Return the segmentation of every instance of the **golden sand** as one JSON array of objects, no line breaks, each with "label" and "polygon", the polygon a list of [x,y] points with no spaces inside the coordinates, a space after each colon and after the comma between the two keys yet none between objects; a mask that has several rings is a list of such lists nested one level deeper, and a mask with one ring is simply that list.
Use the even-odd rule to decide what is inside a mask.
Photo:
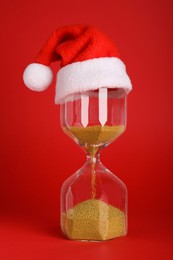
[{"label": "golden sand", "polygon": [[121,236],[125,235],[126,232],[125,215],[122,211],[117,208],[107,204],[100,200],[95,199],[92,199],[81,202],[73,208],[68,210],[67,214],[63,214],[62,218],[63,220],[63,227],[64,225],[66,235],[71,239],[78,240],[106,240],[115,238]]},{"label": "golden sand", "polygon": [[70,137],[74,139],[75,138],[78,143],[82,146],[91,147],[91,146],[102,145],[106,143],[110,142],[117,138],[123,132],[125,128],[123,125],[114,126],[110,126],[104,125],[106,126],[95,125],[97,126],[80,127],[72,126],[69,129],[65,128],[64,129],[64,130]]}]

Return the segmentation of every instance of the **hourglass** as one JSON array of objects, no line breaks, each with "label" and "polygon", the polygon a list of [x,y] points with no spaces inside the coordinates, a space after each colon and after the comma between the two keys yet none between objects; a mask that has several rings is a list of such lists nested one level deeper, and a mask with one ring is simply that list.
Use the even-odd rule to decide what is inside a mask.
[{"label": "hourglass", "polygon": [[100,161],[100,154],[101,150],[115,140],[125,131],[126,123],[126,96],[132,90],[132,85],[127,73],[125,64],[120,58],[119,52],[114,42],[108,37],[94,26],[78,24],[80,25],[69,25],[59,28],[53,32],[43,46],[35,59],[34,63],[29,64],[25,70],[23,75],[24,83],[29,89],[37,91],[42,91],[48,88],[52,81],[53,77],[53,73],[50,67],[52,62],[58,61],[59,65],[56,82],[55,103],[60,104],[61,118],[61,124],[63,131],[79,145],[86,152],[86,162],[83,167],[74,173],[63,183],[61,191],[61,228],[66,237],[73,240],[96,241],[103,241],[126,235],[127,231],[127,190],[125,184],[116,176],[107,169]]},{"label": "hourglass", "polygon": [[93,90],[81,93],[73,94],[66,97],[61,105],[61,124],[63,131],[79,145],[86,153],[86,162],[83,167],[70,176],[63,184],[61,190],[61,228],[66,237],[73,240],[100,241],[112,239],[118,237],[125,236],[127,232],[127,190],[125,184],[116,176],[107,169],[100,161],[100,153],[103,148],[107,146],[121,135],[125,131],[126,123],[126,98],[127,94],[125,90],[121,88],[115,89],[103,88]]}]

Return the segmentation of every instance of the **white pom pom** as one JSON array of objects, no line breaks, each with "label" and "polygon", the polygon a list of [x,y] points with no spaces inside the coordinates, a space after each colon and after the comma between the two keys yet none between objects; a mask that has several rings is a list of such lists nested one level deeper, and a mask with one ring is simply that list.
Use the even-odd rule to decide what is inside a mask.
[{"label": "white pom pom", "polygon": [[37,63],[33,63],[29,65],[28,65],[24,72],[23,77],[24,82],[27,87],[32,90],[37,91],[42,91],[48,88],[48,87],[51,83],[53,78],[53,74],[51,70],[48,66]]}]

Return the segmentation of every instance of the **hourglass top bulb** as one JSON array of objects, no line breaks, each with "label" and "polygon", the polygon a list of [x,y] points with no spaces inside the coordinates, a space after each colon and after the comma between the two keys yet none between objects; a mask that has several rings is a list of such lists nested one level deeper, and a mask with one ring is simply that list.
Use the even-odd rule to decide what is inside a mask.
[{"label": "hourglass top bulb", "polygon": [[[63,131],[85,150],[89,152],[93,158],[99,150],[112,142],[117,138],[125,131],[126,123],[126,92],[123,90],[115,89],[113,90],[104,88],[104,96],[100,96],[100,92],[103,88],[96,91],[90,91],[83,93],[79,94],[75,94],[65,99],[64,103],[61,106],[61,124]],[[84,95],[86,97],[83,99]]]},{"label": "hourglass top bulb", "polygon": [[24,72],[23,77],[25,85],[32,90],[37,91],[42,91],[48,88],[51,83],[53,78],[53,74],[50,68],[51,63],[55,61],[60,61],[60,68],[57,74],[55,104],[63,103],[66,96],[73,94],[86,92],[86,91],[99,89],[104,87],[111,88],[120,88],[125,89],[128,94],[132,88],[131,82],[126,72],[125,64],[120,58],[117,48],[113,41],[93,26],[87,25],[72,25],[70,26],[65,26],[57,29],[47,40],[35,59],[34,62],[28,65]]}]

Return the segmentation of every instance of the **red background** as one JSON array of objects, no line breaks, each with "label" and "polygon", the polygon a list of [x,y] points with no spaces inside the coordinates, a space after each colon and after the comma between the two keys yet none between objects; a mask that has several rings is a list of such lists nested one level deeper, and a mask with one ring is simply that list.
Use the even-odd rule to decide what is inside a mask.
[{"label": "red background", "polygon": [[[0,52],[1,87],[0,116],[1,124],[0,133],[0,260],[15,259],[87,259],[91,258],[96,259],[173,259],[173,253],[171,248],[172,236],[172,198],[173,165],[172,154],[173,140],[172,136],[173,126],[172,95],[173,95],[172,78],[173,57],[172,52],[172,1],[156,0],[151,1],[105,0],[77,0],[71,1],[49,0],[11,1],[1,1],[1,31]],[[32,92],[25,87],[22,81],[22,73],[27,64],[31,62],[48,36],[59,26],[78,23],[94,24],[116,41],[132,81],[134,90],[128,95],[128,123],[126,132],[115,142],[102,152],[102,161],[110,170],[118,175],[127,185],[129,194],[129,232],[127,237],[101,243],[83,243],[66,240],[61,234],[59,226],[59,197],[61,184],[68,176],[81,167],[85,160],[85,156],[81,149],[74,143],[61,131],[59,121],[59,107],[54,105],[55,88],[53,84],[47,91],[40,93]],[[57,65],[52,65],[55,72]]]}]

